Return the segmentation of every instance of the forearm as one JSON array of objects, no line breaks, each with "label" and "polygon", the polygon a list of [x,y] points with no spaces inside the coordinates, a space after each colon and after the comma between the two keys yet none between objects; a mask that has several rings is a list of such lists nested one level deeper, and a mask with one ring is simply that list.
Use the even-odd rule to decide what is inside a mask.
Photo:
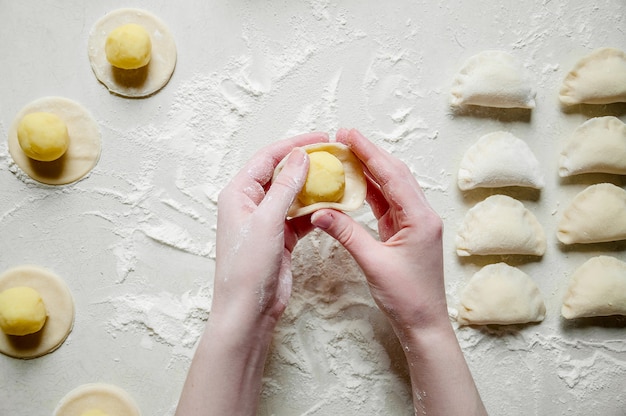
[{"label": "forearm", "polygon": [[198,345],[182,392],[176,416],[215,416],[228,415],[239,416],[256,415],[265,362],[272,336],[273,328],[271,323],[262,322],[256,327],[246,331],[239,327],[223,325],[210,319]]},{"label": "forearm", "polygon": [[462,415],[470,416],[487,414],[453,330],[451,324],[447,323],[434,328],[424,329],[407,328],[396,331],[400,340],[408,362],[412,386],[413,400],[416,415],[443,415],[447,416]]}]

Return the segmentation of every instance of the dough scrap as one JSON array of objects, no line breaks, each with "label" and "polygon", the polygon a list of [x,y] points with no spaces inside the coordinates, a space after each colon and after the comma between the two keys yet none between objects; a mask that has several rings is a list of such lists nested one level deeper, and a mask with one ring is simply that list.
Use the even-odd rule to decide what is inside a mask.
[{"label": "dough scrap", "polygon": [[544,181],[539,162],[527,144],[509,132],[498,131],[483,136],[467,150],[460,164],[457,181],[459,188],[463,191],[481,187],[494,188],[498,187],[517,186],[539,189],[543,188]]},{"label": "dough scrap", "polygon": [[[13,160],[22,171],[35,180],[48,185],[61,185],[74,182],[86,176],[95,166],[99,159],[101,151],[101,135],[99,127],[93,117],[83,106],[76,102],[62,97],[43,97],[28,104],[17,114],[9,130],[8,139],[8,148]],[[46,162],[36,161],[28,157],[21,148],[18,139],[18,125],[24,116],[36,112],[48,112],[56,115],[64,121],[67,126],[68,132],[70,138],[68,147],[63,156],[53,161]]]},{"label": "dough scrap", "polygon": [[88,383],[80,386],[69,392],[59,403],[54,411],[53,416],[80,416],[85,412],[94,409],[98,409],[109,415],[140,416],[140,411],[134,400],[126,391],[119,387],[111,384],[101,383]]},{"label": "dough scrap", "polygon": [[461,293],[459,311],[457,322],[462,325],[479,325],[498,324],[502,325],[519,324],[542,321],[545,317],[546,309],[541,293],[532,279],[520,269],[502,262],[488,265],[475,273]]},{"label": "dough scrap", "polygon": [[19,266],[8,270],[0,275],[0,291],[19,286],[28,286],[38,291],[44,301],[48,315],[47,319],[42,329],[34,334],[17,337],[7,335],[0,331],[0,352],[11,357],[26,359],[39,357],[54,351],[63,343],[71,331],[74,323],[74,304],[72,296],[67,286],[63,280],[51,271],[37,266]]},{"label": "dough scrap", "polygon": [[[339,159],[343,164],[345,176],[345,185],[343,195],[337,202],[319,202],[309,205],[304,205],[297,197],[294,201],[288,212],[287,216],[292,218],[306,215],[323,208],[330,208],[343,211],[352,211],[360,208],[365,200],[367,190],[367,186],[365,176],[361,162],[348,147],[340,143],[334,142],[330,143],[317,143],[301,147],[308,153],[323,151],[330,153]],[[275,168],[272,180],[275,180],[286,162],[286,156]]]},{"label": "dough scrap", "polygon": [[559,99],[563,105],[588,104],[607,104],[619,102],[626,102],[626,53],[616,48],[605,47],[596,50],[581,59],[567,75],[564,80],[559,93]]},{"label": "dough scrap", "polygon": [[588,187],[575,196],[571,202],[565,209],[557,230],[557,237],[563,244],[594,243],[617,241],[626,239],[626,190],[609,183],[600,183]]},{"label": "dough scrap", "polygon": [[588,317],[619,315],[626,315],[626,263],[613,257],[603,255],[591,258],[581,265],[574,273],[571,278],[562,304],[561,313],[564,318],[569,319]]},{"label": "dough scrap", "polygon": [[451,105],[454,107],[470,105],[503,108],[522,108],[531,109],[535,107],[535,98],[536,92],[532,84],[531,76],[516,57],[504,51],[492,50],[485,50],[471,57],[465,62],[453,81]]},{"label": "dough scrap", "polygon": [[[111,92],[124,97],[136,98],[149,96],[157,92],[168,83],[175,69],[177,57],[177,51],[173,36],[166,25],[159,18],[144,10],[129,8],[124,8],[110,12],[95,23],[89,35],[88,44],[88,51],[91,67],[97,79],[108,88]],[[150,62],[141,68],[128,70],[113,67],[107,59],[105,49],[106,39],[111,31],[121,26],[130,23],[137,24],[145,28],[150,35],[152,45]]]},{"label": "dough scrap", "polygon": [[626,125],[618,118],[611,116],[590,118],[576,129],[563,148],[559,160],[559,176],[564,177],[585,173],[605,173],[626,175]]},{"label": "dough scrap", "polygon": [[458,256],[483,255],[502,255],[509,254],[542,256],[546,249],[546,237],[542,227],[534,215],[520,201],[505,195],[492,195],[469,209],[456,236],[456,251]]}]

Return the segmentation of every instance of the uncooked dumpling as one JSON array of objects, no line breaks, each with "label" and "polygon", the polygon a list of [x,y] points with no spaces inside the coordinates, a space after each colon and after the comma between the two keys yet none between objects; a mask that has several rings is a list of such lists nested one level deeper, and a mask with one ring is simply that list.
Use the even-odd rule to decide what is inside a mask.
[{"label": "uncooked dumpling", "polygon": [[582,103],[591,104],[606,104],[618,102],[626,102],[626,54],[618,48],[599,48],[581,59],[567,75],[560,90],[559,97],[562,104],[567,105],[573,105]]},{"label": "uncooked dumpling", "polygon": [[497,263],[485,266],[474,275],[461,293],[459,310],[457,321],[462,325],[511,324],[517,324],[542,321],[545,317],[546,309],[542,296],[533,280],[524,272],[505,263]]},{"label": "uncooked dumpling", "polygon": [[546,249],[546,238],[542,227],[535,217],[520,201],[505,195],[493,195],[475,205],[468,211],[456,237],[456,251],[459,256],[482,255],[501,255],[510,254],[542,256]]},{"label": "uncooked dumpling", "polygon": [[567,319],[571,319],[583,317],[588,317],[618,315],[626,315],[626,263],[609,256],[599,256],[590,259],[577,269],[570,280],[568,288],[564,298],[561,313]]},{"label": "uncooked dumpling", "polygon": [[488,107],[509,108],[535,108],[535,93],[529,74],[516,57],[506,52],[494,50],[487,50],[470,57],[464,64],[453,82],[451,105],[456,106],[475,105]]},{"label": "uncooked dumpling", "polygon": [[563,216],[558,225],[557,237],[563,244],[594,243],[616,241],[626,239],[626,191],[618,186],[608,183],[602,183],[590,186],[576,195],[570,204],[564,211]]},{"label": "uncooked dumpling", "polygon": [[[336,157],[343,164],[344,176],[343,195],[336,201],[325,201],[308,204],[303,203],[300,198],[296,198],[288,212],[288,217],[297,217],[309,214],[323,208],[330,208],[345,211],[352,211],[361,207],[365,199],[367,191],[367,185],[361,162],[348,147],[340,143],[333,142],[331,143],[318,143],[301,147],[308,153],[321,152],[327,152]],[[287,158],[284,158],[277,166],[274,172],[273,179],[274,180],[285,164]]]},{"label": "uncooked dumpling", "polygon": [[597,173],[626,174],[626,125],[617,118],[612,116],[591,118],[577,128],[562,150],[559,162],[559,176],[564,177],[584,173]]},{"label": "uncooked dumpling", "polygon": [[519,186],[540,189],[544,186],[544,182],[539,163],[537,159],[526,143],[508,132],[498,131],[481,137],[478,141],[467,150],[460,164],[458,175],[458,185],[461,190],[468,190],[480,187],[496,187]]}]

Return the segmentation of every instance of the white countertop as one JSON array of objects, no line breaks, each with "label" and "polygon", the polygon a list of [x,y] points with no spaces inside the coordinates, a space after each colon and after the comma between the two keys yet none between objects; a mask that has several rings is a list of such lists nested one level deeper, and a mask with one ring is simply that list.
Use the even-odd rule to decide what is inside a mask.
[{"label": "white countertop", "polygon": [[[614,115],[626,122],[626,105],[586,107],[566,113],[559,108],[557,91],[564,76],[579,58],[604,45],[626,49],[626,3],[622,0],[497,2],[482,0],[443,3],[405,0],[373,1],[161,1],[0,1],[0,136],[5,137],[16,113],[31,100],[50,95],[71,98],[89,109],[102,128],[102,156],[89,177],[68,186],[47,187],[28,179],[12,162],[5,140],[0,141],[0,270],[27,263],[49,268],[66,280],[77,302],[75,328],[63,346],[45,357],[24,361],[0,355],[0,415],[50,415],[60,398],[78,385],[97,381],[117,384],[133,396],[145,415],[172,415],[196,342],[209,311],[212,284],[217,193],[250,155],[262,145],[300,132],[355,127],[409,164],[445,223],[446,284],[452,313],[464,282],[482,266],[497,259],[457,258],[453,239],[467,209],[494,191],[460,192],[456,186],[457,166],[466,149],[485,133],[504,129],[525,140],[540,160],[547,184],[543,191],[513,194],[537,215],[548,236],[548,252],[540,259],[510,259],[536,281],[546,301],[547,317],[542,324],[497,329],[482,327],[460,328],[457,333],[490,415],[626,415],[626,320],[618,318],[565,322],[558,313],[571,271],[594,254],[609,254],[626,261],[626,245],[621,243],[568,250],[559,244],[554,233],[560,213],[575,194],[599,177],[562,181],[557,176],[557,157],[563,140],[590,116]],[[303,240],[294,256],[294,297],[277,332],[266,372],[260,415],[411,415],[409,383],[403,353],[371,298],[356,267],[342,248],[320,233]],[[151,98],[131,100],[112,95],[94,78],[87,56],[87,38],[92,25],[104,14],[121,7],[142,7],[163,19],[175,36],[179,56],[170,84]],[[477,112],[455,116],[448,107],[452,79],[465,59],[486,49],[501,49],[518,56],[531,73],[537,86],[537,107],[530,112]],[[365,208],[354,215],[370,227],[375,223]],[[624,187],[625,177],[610,178]]]}]

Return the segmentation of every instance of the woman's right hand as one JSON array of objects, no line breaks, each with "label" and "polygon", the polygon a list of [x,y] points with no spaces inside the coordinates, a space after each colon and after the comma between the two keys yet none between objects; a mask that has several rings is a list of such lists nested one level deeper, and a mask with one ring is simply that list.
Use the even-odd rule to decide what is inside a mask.
[{"label": "woman's right hand", "polygon": [[374,238],[348,215],[329,209],[317,211],[311,218],[312,223],[336,239],[350,252],[365,274],[373,298],[388,317],[399,336],[407,328],[420,328],[442,324],[449,325],[443,277],[442,221],[428,203],[421,188],[405,164],[368,140],[359,131],[342,129],[337,132],[337,141],[346,144],[363,163],[368,180],[367,200],[378,222],[379,240]]},{"label": "woman's right hand", "polygon": [[403,348],[410,373],[415,414],[483,416],[487,414],[448,317],[444,283],[442,237],[442,221],[428,203],[421,188],[406,165],[369,141],[356,130],[339,130],[337,140],[349,146],[364,165],[368,182],[367,200],[378,222],[379,240],[374,238],[346,214],[328,209],[318,211],[312,215],[311,222],[339,241],[351,254],[364,272],[372,295],[377,304],[387,316]]}]

